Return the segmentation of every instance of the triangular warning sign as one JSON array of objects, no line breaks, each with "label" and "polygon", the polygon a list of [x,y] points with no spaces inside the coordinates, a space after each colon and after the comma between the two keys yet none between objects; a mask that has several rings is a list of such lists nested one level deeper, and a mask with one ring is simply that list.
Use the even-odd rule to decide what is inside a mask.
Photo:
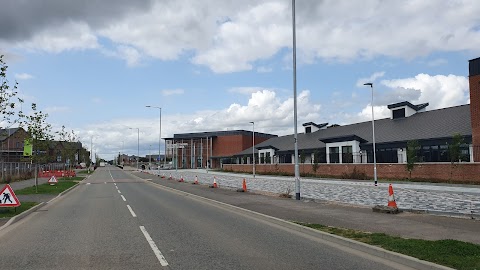
[{"label": "triangular warning sign", "polygon": [[20,206],[20,202],[12,189],[8,183],[0,192],[0,207],[15,207]]},{"label": "triangular warning sign", "polygon": [[48,180],[48,183],[54,184],[59,182],[58,181],[55,176],[53,176]]}]

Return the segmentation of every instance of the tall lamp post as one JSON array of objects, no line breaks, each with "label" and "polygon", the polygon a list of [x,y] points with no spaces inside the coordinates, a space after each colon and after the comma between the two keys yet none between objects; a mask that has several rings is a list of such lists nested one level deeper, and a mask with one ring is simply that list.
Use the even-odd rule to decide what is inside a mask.
[{"label": "tall lamp post", "polygon": [[159,109],[159,134],[158,151],[158,173],[160,176],[160,172],[161,154],[161,114],[162,108],[160,107],[152,106],[148,105],[145,107],[150,108],[155,108]]},{"label": "tall lamp post", "polygon": [[139,157],[140,159],[139,152],[139,128],[128,128],[131,129],[137,129],[137,170],[139,170]]},{"label": "tall lamp post", "polygon": [[253,122],[249,122],[253,125],[252,128],[252,150],[253,166],[253,178],[255,178],[255,135],[254,122],[252,121]]},{"label": "tall lamp post", "polygon": [[292,32],[293,47],[292,45],[293,51],[293,80],[294,102],[294,152],[295,158],[294,156],[295,168],[295,184],[296,200],[300,200],[300,177],[298,159],[298,145],[297,122],[297,97],[296,66],[296,35],[295,12],[295,0],[292,0]]},{"label": "tall lamp post", "polygon": [[373,106],[374,100],[374,96],[373,83],[366,83],[363,85],[368,86],[370,86],[372,95],[371,94],[372,100],[371,99],[372,115],[372,126],[373,144],[373,152],[374,170],[374,183],[376,187],[377,185],[377,173],[376,158],[376,154],[375,135],[374,114],[374,104]]}]

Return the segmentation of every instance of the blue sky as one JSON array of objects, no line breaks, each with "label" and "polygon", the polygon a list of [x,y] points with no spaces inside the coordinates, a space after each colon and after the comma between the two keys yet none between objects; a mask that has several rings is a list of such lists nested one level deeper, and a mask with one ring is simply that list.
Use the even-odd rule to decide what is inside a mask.
[{"label": "blue sky", "polygon": [[[256,131],[283,135],[293,133],[293,118],[291,0],[255,1],[185,0],[99,1],[9,1],[0,12],[0,54],[5,54],[10,82],[18,81],[20,94],[29,103],[34,102],[49,115],[48,121],[57,129],[63,125],[75,131],[88,148],[92,139],[95,152],[108,159],[121,152],[137,154],[137,133],[127,127],[140,128],[140,155],[158,152],[159,110],[144,107],[148,105],[162,107],[162,137],[169,137],[176,133],[239,129],[251,129],[250,121],[255,121]],[[468,90],[468,60],[480,56],[480,1],[316,1],[298,0],[296,5],[297,33],[297,81],[300,131],[303,122],[346,124],[371,119],[370,89],[363,86],[363,82],[373,82],[375,91],[375,118],[389,117],[386,105],[405,100],[415,103],[430,102],[429,110],[469,103]]]}]

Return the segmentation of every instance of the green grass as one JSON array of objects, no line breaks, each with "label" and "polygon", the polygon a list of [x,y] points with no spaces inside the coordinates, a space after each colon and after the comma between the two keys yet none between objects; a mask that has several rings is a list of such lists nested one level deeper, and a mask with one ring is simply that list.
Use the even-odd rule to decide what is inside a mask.
[{"label": "green grass", "polygon": [[[51,185],[47,183],[39,185],[38,188],[38,194],[58,194],[77,184],[77,182],[71,181],[59,180],[59,182],[55,185]],[[36,194],[35,186],[31,186],[33,187],[23,188],[25,189],[16,190],[15,193],[17,195],[21,195]]]},{"label": "green grass", "polygon": [[39,203],[33,202],[21,202],[21,205],[15,209],[16,208],[11,207],[5,208],[0,208],[0,218],[7,218],[12,217],[21,213],[29,209],[38,204]]},{"label": "green grass", "polygon": [[87,170],[81,170],[83,171],[79,171],[78,170],[77,175],[80,174],[89,174],[89,171]]},{"label": "green grass", "polygon": [[348,229],[338,228],[316,224],[304,223],[296,222],[298,224],[340,236],[383,248],[392,251],[414,257],[423,260],[446,266],[452,267],[456,269],[480,269],[480,245],[454,240],[439,240],[435,241],[416,239],[408,239],[387,235],[383,233],[370,233]]},{"label": "green grass", "polygon": [[63,177],[57,179],[59,180],[75,181],[80,181],[84,179],[86,177],[75,176],[77,177]]}]

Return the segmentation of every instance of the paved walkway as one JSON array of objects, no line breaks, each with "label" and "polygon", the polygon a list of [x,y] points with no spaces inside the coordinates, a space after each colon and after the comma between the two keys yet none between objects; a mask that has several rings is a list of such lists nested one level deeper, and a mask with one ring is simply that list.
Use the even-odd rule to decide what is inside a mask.
[{"label": "paved walkway", "polygon": [[[456,185],[421,183],[393,183],[396,201],[399,208],[406,210],[422,211],[464,215],[473,215],[480,218],[480,187],[471,185]],[[388,200],[388,183],[380,183],[375,187],[372,182],[364,181],[327,179],[315,179],[301,178],[301,194],[302,198],[372,207],[376,205],[386,205]],[[193,182],[195,175],[200,183],[207,184],[212,184],[214,175],[221,187],[241,188],[243,178],[246,178],[248,189],[255,191],[277,193],[285,193],[289,191],[294,195],[295,190],[293,177],[271,176],[257,175],[254,180],[251,175],[199,170],[164,170],[159,173],[179,179],[182,175],[186,181]],[[154,175],[159,171],[148,171]]]}]

